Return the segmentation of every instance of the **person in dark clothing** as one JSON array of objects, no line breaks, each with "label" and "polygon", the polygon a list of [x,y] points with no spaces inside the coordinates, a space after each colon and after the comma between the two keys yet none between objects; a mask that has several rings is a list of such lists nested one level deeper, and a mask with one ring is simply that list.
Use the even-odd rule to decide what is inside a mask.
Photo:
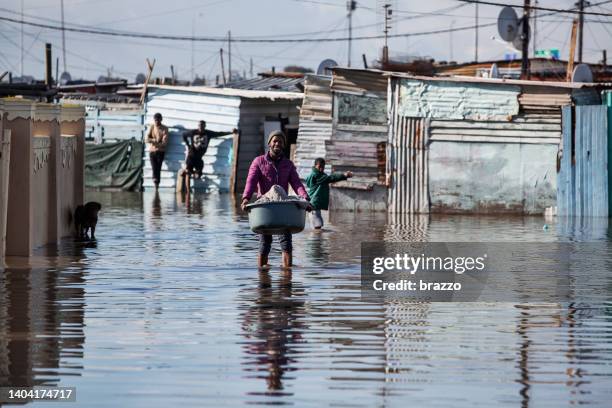
[{"label": "person in dark clothing", "polygon": [[238,133],[238,130],[234,128],[231,132],[217,132],[206,129],[206,122],[202,120],[199,123],[198,129],[185,131],[183,134],[183,140],[188,148],[186,160],[186,167],[188,174],[195,174],[197,178],[201,178],[204,163],[203,162],[203,157],[207,150],[210,140],[210,139],[227,135],[231,133]]},{"label": "person in dark clothing", "polygon": [[328,210],[329,202],[329,184],[348,179],[353,176],[352,172],[348,171],[344,173],[333,173],[329,175],[324,172],[326,164],[324,158],[316,158],[311,174],[306,179],[306,184],[309,189],[308,193],[311,199],[311,203],[313,210],[311,213],[312,224],[315,229],[321,229],[323,226],[322,210]]}]

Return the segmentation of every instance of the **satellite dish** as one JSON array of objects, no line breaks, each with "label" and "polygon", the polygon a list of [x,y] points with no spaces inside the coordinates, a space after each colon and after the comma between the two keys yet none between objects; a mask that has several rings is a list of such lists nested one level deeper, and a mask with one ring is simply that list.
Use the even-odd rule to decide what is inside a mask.
[{"label": "satellite dish", "polygon": [[489,78],[499,78],[499,71],[498,67],[496,63],[493,63],[491,66],[489,73]]},{"label": "satellite dish", "polygon": [[[518,25],[517,31],[517,35],[515,37],[512,41],[513,47],[518,50],[520,51],[522,50],[523,40],[523,24],[524,20],[522,18]],[[527,43],[529,43],[531,34],[530,31],[530,27],[528,24],[527,29],[527,40],[526,38]]]},{"label": "satellite dish", "polygon": [[146,82],[146,78],[145,74],[141,73],[138,73],[135,79],[135,83],[138,84],[144,84],[145,80]]},{"label": "satellite dish", "polygon": [[571,80],[574,82],[593,83],[593,74],[591,68],[586,64],[578,64],[573,71]]},{"label": "satellite dish", "polygon": [[520,32],[518,28],[519,26],[519,20],[514,8],[506,6],[501,11],[499,15],[497,23],[498,27],[498,31],[501,38],[506,41],[511,42],[517,37]]},{"label": "satellite dish", "polygon": [[60,77],[59,80],[60,85],[67,85],[71,80],[71,75],[67,72],[63,72]]},{"label": "satellite dish", "polygon": [[331,75],[330,69],[334,67],[338,66],[338,64],[335,60],[331,59],[324,59],[319,65],[316,72],[319,75]]}]

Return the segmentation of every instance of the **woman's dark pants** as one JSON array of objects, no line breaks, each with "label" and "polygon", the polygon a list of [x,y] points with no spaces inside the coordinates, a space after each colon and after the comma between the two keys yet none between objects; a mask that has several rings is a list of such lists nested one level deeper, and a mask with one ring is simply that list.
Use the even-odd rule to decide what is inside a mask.
[{"label": "woman's dark pants", "polygon": [[[260,234],[259,237],[259,254],[261,255],[268,256],[271,250],[272,240],[272,235]],[[282,252],[292,253],[292,233],[287,233],[285,234],[278,235],[280,244]]]}]

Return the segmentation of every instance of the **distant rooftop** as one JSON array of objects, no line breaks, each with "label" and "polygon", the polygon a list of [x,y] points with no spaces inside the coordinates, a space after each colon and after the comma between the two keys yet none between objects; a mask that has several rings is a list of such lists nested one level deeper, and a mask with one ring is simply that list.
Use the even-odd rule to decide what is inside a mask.
[{"label": "distant rooftop", "polygon": [[296,73],[289,73],[291,76],[278,73],[273,75],[259,74],[263,77],[241,80],[232,82],[221,88],[227,88],[251,90],[268,91],[297,92],[302,93],[304,89],[303,83],[305,75]]}]

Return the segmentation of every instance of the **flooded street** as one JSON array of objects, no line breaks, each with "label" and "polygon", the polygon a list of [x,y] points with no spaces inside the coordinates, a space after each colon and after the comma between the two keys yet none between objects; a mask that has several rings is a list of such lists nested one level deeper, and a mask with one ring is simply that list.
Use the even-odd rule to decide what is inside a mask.
[{"label": "flooded street", "polygon": [[77,403],[60,403],[56,406],[118,407],[184,407],[264,405],[371,407],[440,406],[560,407],[570,405],[607,406],[612,396],[612,279],[591,283],[608,289],[607,296],[585,290],[573,302],[524,305],[513,303],[466,303],[362,302],[360,288],[360,242],[376,241],[501,242],[610,241],[607,219],[577,223],[546,221],[540,217],[439,216],[410,218],[404,225],[388,225],[385,214],[331,213],[329,228],[320,234],[308,229],[294,236],[294,272],[281,272],[278,242],[274,241],[270,272],[259,272],[255,266],[258,243],[248,226],[246,215],[239,213],[229,195],[194,195],[186,202],[172,192],[152,193],[88,193],[86,198],[103,204],[96,243],[64,243],[59,249],[47,248],[28,262],[8,257],[8,267],[0,276],[0,375],[2,386],[54,385],[77,388]]}]

